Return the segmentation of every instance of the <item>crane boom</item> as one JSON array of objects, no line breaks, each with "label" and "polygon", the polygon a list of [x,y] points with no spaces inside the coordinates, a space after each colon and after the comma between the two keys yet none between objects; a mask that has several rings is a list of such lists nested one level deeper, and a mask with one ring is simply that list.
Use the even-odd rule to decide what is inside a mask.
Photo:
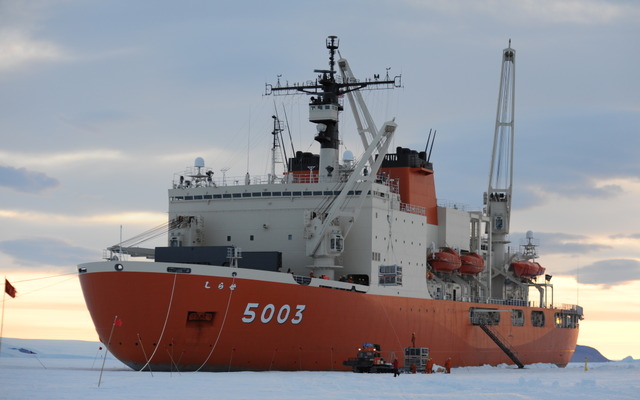
[{"label": "crane boom", "polygon": [[515,51],[511,46],[511,41],[509,41],[509,47],[503,50],[501,74],[494,137],[488,190],[485,196],[485,201],[487,212],[491,222],[490,232],[493,257],[492,258],[492,268],[502,268],[506,262],[506,246],[509,242],[508,238],[510,219],[513,171],[514,135],[515,85]]}]

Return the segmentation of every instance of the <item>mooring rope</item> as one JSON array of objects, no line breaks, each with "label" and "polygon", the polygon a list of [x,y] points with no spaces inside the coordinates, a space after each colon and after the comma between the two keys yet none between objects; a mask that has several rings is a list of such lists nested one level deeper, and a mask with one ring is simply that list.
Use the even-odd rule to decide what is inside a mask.
[{"label": "mooring rope", "polygon": [[[73,276],[60,281],[27,292],[17,292],[17,297],[21,298],[27,295],[29,295],[40,291],[54,286],[62,284],[71,280],[75,278],[75,276]],[[53,278],[53,275],[52,277],[38,278],[28,280],[16,281],[12,283],[15,283],[24,282],[32,280],[51,278]],[[70,275],[68,274],[64,274],[62,275],[58,275],[54,277],[57,277],[66,275]],[[1,300],[3,304],[7,300]]]},{"label": "mooring rope", "polygon": [[113,320],[111,332],[107,342],[105,345],[106,349],[101,368],[100,373],[98,384],[97,386],[100,387],[102,379],[105,364],[106,360],[109,350],[109,346],[111,345],[111,341],[115,328],[118,324],[118,317],[119,316],[115,315]]},{"label": "mooring rope", "polygon": [[193,372],[199,372],[206,364],[209,360],[218,344],[220,338],[225,325],[225,324],[230,306],[233,293],[235,289],[235,280],[236,274],[235,271],[232,275],[232,281],[229,287],[229,295],[223,320],[215,342],[210,352],[205,360],[199,368]]},{"label": "mooring rope", "polygon": [[71,275],[75,275],[78,273],[76,272],[70,272],[72,273],[67,273],[49,276],[42,277],[36,278],[13,281],[13,283],[18,283],[31,281],[38,280],[55,278],[63,276]]},{"label": "mooring rope", "polygon": [[[144,344],[143,346],[142,340],[139,333],[137,333],[138,340],[140,344],[140,347],[144,356],[146,362],[148,363],[150,359],[147,358],[146,353],[144,349]],[[152,377],[153,377],[153,373],[150,367],[149,366],[149,371]]]},{"label": "mooring rope", "polygon": [[385,315],[390,326],[391,327],[395,337],[396,337],[397,343],[400,348],[402,348],[402,343],[395,328],[395,326],[391,320],[386,308],[382,302],[382,298],[379,298],[379,303]]},{"label": "mooring rope", "polygon": [[173,283],[171,294],[167,311],[163,327],[161,333],[154,350],[146,363],[138,372],[143,371],[146,367],[150,365],[150,363],[157,351],[160,346],[163,336],[165,332],[169,317],[172,305],[177,277],[177,273],[175,273]]}]

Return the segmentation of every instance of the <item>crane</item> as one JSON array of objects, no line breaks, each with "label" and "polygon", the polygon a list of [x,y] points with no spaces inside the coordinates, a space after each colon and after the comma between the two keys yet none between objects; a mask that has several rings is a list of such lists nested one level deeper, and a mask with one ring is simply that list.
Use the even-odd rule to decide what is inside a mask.
[{"label": "crane", "polygon": [[484,201],[491,226],[489,230],[491,248],[489,265],[492,270],[502,271],[507,261],[507,250],[511,208],[513,172],[514,136],[515,86],[515,51],[511,46],[511,40],[509,40],[509,46],[503,50],[500,82],[491,162],[488,189],[484,197]]}]

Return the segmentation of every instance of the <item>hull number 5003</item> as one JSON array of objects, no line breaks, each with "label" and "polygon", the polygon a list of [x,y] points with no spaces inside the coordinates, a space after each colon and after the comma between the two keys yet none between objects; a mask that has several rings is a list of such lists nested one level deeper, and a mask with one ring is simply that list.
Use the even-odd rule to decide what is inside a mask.
[{"label": "hull number 5003", "polygon": [[306,305],[296,305],[294,311],[289,304],[282,305],[278,310],[273,304],[267,304],[263,307],[258,303],[248,303],[245,309],[242,321],[246,323],[251,323],[258,319],[265,324],[275,321],[280,324],[284,324],[288,321],[293,324],[297,325],[302,321],[303,313],[306,308]]}]

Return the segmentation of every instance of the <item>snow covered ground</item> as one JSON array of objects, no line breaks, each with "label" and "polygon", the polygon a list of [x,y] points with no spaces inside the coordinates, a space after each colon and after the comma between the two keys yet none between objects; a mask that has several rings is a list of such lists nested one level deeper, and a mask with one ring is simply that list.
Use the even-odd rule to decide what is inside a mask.
[{"label": "snow covered ground", "polygon": [[166,373],[134,372],[111,357],[107,357],[99,386],[104,350],[100,350],[100,343],[73,341],[39,341],[3,338],[0,359],[0,399],[112,399],[117,398],[156,399],[363,399],[515,399],[640,399],[640,361],[591,363],[587,372],[582,364],[571,364],[564,370],[548,364],[531,365],[521,370],[510,366],[453,368],[451,374],[414,375],[404,374],[397,378],[390,374],[357,374],[349,372],[304,372]]}]

